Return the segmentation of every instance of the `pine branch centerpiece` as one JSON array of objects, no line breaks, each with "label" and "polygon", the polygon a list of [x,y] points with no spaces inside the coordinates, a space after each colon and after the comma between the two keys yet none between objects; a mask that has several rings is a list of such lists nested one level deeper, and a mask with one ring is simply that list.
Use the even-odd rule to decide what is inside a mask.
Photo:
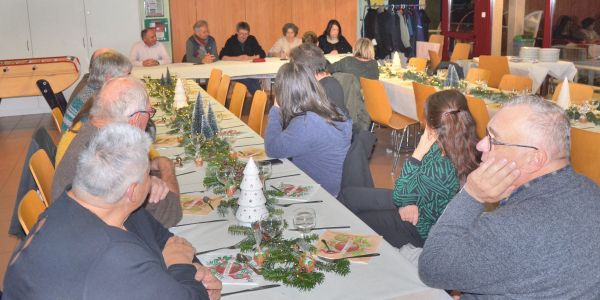
[{"label": "pine branch centerpiece", "polygon": [[[281,219],[284,210],[274,208],[273,204],[284,194],[280,191],[270,190],[263,194],[261,181],[258,177],[258,170],[252,159],[248,166],[231,153],[231,146],[220,135],[215,113],[209,101],[208,112],[205,112],[202,94],[198,95],[193,105],[187,105],[177,108],[174,101],[176,89],[169,74],[160,80],[148,80],[146,86],[152,97],[160,100],[158,105],[168,121],[169,134],[177,136],[180,141],[179,145],[185,149],[186,160],[200,158],[207,163],[207,170],[203,182],[205,187],[211,189],[216,194],[225,194],[224,186],[217,178],[217,174],[223,169],[232,169],[237,187],[241,186],[242,190],[240,198],[233,198],[222,201],[216,211],[223,216],[231,211],[249,224],[233,225],[228,230],[230,234],[246,236],[240,246],[242,252],[253,253],[254,260],[261,266],[261,275],[266,279],[297,288],[304,291],[312,289],[323,282],[325,277],[324,272],[331,272],[344,276],[350,273],[350,262],[346,259],[329,262],[317,260],[315,255],[316,247],[310,244],[318,240],[318,235],[310,235],[303,238],[284,239],[282,233],[287,227],[287,223]],[[258,244],[255,252],[253,248]],[[243,173],[246,168],[249,172]]]}]

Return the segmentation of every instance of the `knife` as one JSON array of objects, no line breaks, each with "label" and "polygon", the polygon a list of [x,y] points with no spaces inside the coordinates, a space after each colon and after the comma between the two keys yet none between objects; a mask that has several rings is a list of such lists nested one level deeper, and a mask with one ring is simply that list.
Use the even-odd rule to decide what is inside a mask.
[{"label": "knife", "polygon": [[[347,229],[351,227],[349,226],[330,226],[328,227],[317,227],[310,229],[313,230],[317,230],[334,229]],[[301,231],[298,229],[288,229],[291,231]]]},{"label": "knife", "polygon": [[224,296],[232,295],[240,293],[251,292],[256,291],[273,288],[281,286],[278,284],[271,284],[269,285],[261,286],[253,288],[241,290],[239,291],[224,293],[221,294],[221,297],[226,297]]},{"label": "knife", "polygon": [[320,258],[326,261],[333,262],[344,259],[361,258],[367,257],[371,257],[380,256],[380,253],[371,253],[369,254],[359,255],[353,256],[349,256],[338,258],[333,259],[329,258],[321,257]]}]

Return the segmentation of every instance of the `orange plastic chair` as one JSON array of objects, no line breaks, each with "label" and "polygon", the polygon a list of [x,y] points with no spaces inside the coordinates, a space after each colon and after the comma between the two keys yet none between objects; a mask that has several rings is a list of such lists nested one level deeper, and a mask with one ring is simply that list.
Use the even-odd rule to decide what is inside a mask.
[{"label": "orange plastic chair", "polygon": [[425,113],[424,113],[426,102],[429,96],[437,92],[437,90],[432,86],[427,85],[419,83],[412,81],[415,98],[417,116],[421,126],[421,128],[425,128],[425,124],[426,122],[425,117]]},{"label": "orange plastic chair", "polygon": [[[594,92],[593,86],[588,85],[571,82],[569,82],[569,90],[571,103],[576,104],[581,104],[592,99]],[[556,102],[560,93],[563,84],[562,82],[558,84],[552,97],[552,101]]]},{"label": "orange plastic chair", "polygon": [[221,79],[222,75],[222,71],[220,69],[212,68],[210,76],[207,85],[207,93],[213,97],[215,98],[217,97],[217,93]]},{"label": "orange plastic chair", "polygon": [[490,78],[488,82],[488,86],[498,88],[501,80],[503,76],[510,73],[510,71],[507,56],[496,56],[480,55],[479,58],[479,68],[485,69],[490,71]]},{"label": "orange plastic chair", "polygon": [[499,84],[498,89],[505,91],[515,91],[519,92],[524,91],[531,91],[533,82],[529,77],[509,74],[505,74],[502,78]]},{"label": "orange plastic chair", "polygon": [[216,100],[224,106],[226,102],[228,93],[229,92],[230,78],[228,75],[223,75],[219,84],[219,85],[217,93]]},{"label": "orange plastic chair", "polygon": [[403,115],[393,112],[390,102],[384,87],[383,83],[378,80],[372,80],[361,77],[360,82],[364,97],[366,109],[373,122],[397,130],[404,129],[409,125],[417,123],[417,121]]},{"label": "orange plastic chair", "polygon": [[29,166],[39,190],[40,190],[42,198],[46,206],[50,205],[52,201],[51,195],[52,189],[53,178],[55,170],[47,154],[44,149],[39,149],[30,157]]},{"label": "orange plastic chair", "polygon": [[[443,35],[432,34],[429,38],[429,42],[433,43],[437,43],[440,44],[440,52],[443,51],[444,42],[445,38]],[[439,52],[437,53],[439,54]]]},{"label": "orange plastic chair", "polygon": [[471,44],[467,43],[456,43],[454,47],[452,54],[450,58],[450,61],[455,63],[460,60],[465,60],[469,58],[470,51],[471,49]]},{"label": "orange plastic chair", "polygon": [[437,52],[432,50],[429,50],[428,53],[429,53],[430,61],[430,69],[433,70],[441,63],[441,58]]},{"label": "orange plastic chair", "polygon": [[416,71],[420,72],[424,72],[427,66],[427,59],[423,58],[413,57],[414,58],[410,58],[408,62],[408,66],[410,66],[414,67]]},{"label": "orange plastic chair", "polygon": [[470,68],[468,73],[465,79],[466,81],[471,83],[475,83],[479,81],[489,82],[491,72],[488,70],[480,68]]},{"label": "orange plastic chair", "polygon": [[[394,158],[392,164],[391,174],[394,175],[396,167],[399,162],[400,153],[413,150],[410,148],[403,148],[402,144],[406,136],[407,143],[410,135],[407,130],[412,124],[418,124],[418,121],[403,115],[397,113],[393,111],[383,83],[378,80],[372,80],[361,77],[360,82],[364,97],[365,107],[372,121],[371,128],[372,132],[376,123],[393,129],[392,136],[392,143],[394,150]],[[402,135],[399,134],[399,130],[402,130]]]},{"label": "orange plastic chair", "polygon": [[63,121],[63,114],[59,107],[56,107],[52,109],[51,113],[55,124],[59,133],[62,133],[61,126],[61,125]]},{"label": "orange plastic chair", "polygon": [[25,233],[29,234],[31,228],[34,226],[38,219],[40,214],[46,209],[46,205],[35,190],[30,190],[22,199],[19,205],[18,210],[18,218],[21,225]]},{"label": "orange plastic chair", "polygon": [[570,147],[571,155],[571,164],[576,171],[590,178],[598,184],[600,184],[600,161],[598,158],[600,155],[600,133],[590,131],[576,128],[571,128],[571,149]]},{"label": "orange plastic chair", "polygon": [[263,124],[267,99],[267,95],[263,90],[259,90],[255,92],[252,101],[252,103],[248,119],[247,125],[257,133],[262,136],[263,134]]},{"label": "orange plastic chair", "polygon": [[487,125],[490,118],[488,110],[484,101],[481,99],[471,96],[467,96],[467,102],[469,110],[476,124],[476,132],[479,139],[483,139],[486,135],[487,129]]},{"label": "orange plastic chair", "polygon": [[244,104],[247,91],[247,87],[243,84],[238,82],[235,82],[230,102],[229,109],[236,117],[241,118],[243,106]]}]

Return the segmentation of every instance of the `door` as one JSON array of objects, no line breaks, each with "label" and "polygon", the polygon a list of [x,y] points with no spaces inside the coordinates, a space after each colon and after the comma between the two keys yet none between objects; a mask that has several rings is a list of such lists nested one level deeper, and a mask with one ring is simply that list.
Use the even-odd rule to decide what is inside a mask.
[{"label": "door", "polygon": [[133,44],[141,39],[140,35],[141,29],[139,1],[129,0],[125,1],[121,0],[84,0],[85,18],[87,29],[87,36],[90,52],[90,56],[97,48],[112,48],[129,57],[129,53]]},{"label": "door", "polygon": [[90,52],[89,47],[86,41],[86,31],[83,2],[80,0],[55,0],[51,1],[43,0],[27,0],[28,5],[30,28],[31,26],[31,36],[33,43],[33,57],[39,57],[62,56],[74,56],[78,57],[81,64],[81,72],[85,74],[88,70]]},{"label": "door", "polygon": [[3,41],[2,45],[0,48],[0,60],[24,58],[30,58],[32,53],[31,50],[30,31],[28,19],[27,2],[22,0],[2,0],[0,3],[0,35]]},{"label": "door", "polygon": [[486,55],[491,53],[492,16],[491,7],[491,0],[442,0],[441,30],[445,38],[443,53],[443,59],[447,60],[455,42],[472,43],[472,56]]}]

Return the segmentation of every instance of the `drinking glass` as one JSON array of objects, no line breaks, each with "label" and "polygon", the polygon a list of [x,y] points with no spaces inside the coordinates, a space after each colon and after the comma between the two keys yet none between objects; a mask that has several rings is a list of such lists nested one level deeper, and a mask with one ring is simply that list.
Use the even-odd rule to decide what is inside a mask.
[{"label": "drinking glass", "polygon": [[308,208],[301,208],[294,211],[293,223],[296,229],[301,232],[302,239],[305,239],[305,235],[309,233],[316,225],[316,215],[314,209]]},{"label": "drinking glass", "polygon": [[270,161],[258,161],[259,174],[263,187],[263,192],[266,192],[267,189],[265,184],[267,179],[271,176],[272,172],[272,166]]}]

